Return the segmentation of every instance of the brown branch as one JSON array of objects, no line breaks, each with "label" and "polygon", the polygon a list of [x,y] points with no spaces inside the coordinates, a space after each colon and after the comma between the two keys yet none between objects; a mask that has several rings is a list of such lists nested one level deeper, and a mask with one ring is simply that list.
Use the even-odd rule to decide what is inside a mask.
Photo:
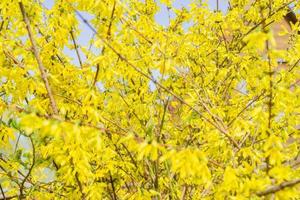
[{"label": "brown branch", "polygon": [[254,103],[257,101],[264,95],[265,91],[264,91],[258,96],[257,96],[249,103],[233,118],[228,124],[228,127],[230,127],[237,118],[246,110]]},{"label": "brown branch", "polygon": [[160,139],[163,128],[164,125],[166,112],[169,104],[169,97],[164,104],[163,111],[163,113],[162,118],[160,123],[159,132],[157,136],[157,142],[159,142],[159,138]]},{"label": "brown branch", "polygon": [[78,46],[75,39],[73,32],[73,30],[71,30],[70,33],[73,44],[75,49],[78,60],[81,68],[83,68],[83,66],[82,62],[78,48]]},{"label": "brown branch", "polygon": [[4,200],[7,199],[3,190],[1,183],[0,184],[0,188],[2,196]]},{"label": "brown branch", "polygon": [[117,196],[114,184],[114,180],[113,179],[110,170],[109,172],[109,178],[112,189],[113,196],[113,200],[117,200],[118,199]]},{"label": "brown branch", "polygon": [[272,186],[265,190],[257,193],[257,196],[265,196],[271,194],[273,194],[284,189],[288,187],[292,187],[299,183],[300,183],[300,179],[294,179],[296,180],[287,181],[282,183],[278,185]]},{"label": "brown branch", "polygon": [[222,35],[225,46],[227,53],[229,50],[226,37],[223,30],[221,25],[220,24],[220,28]]},{"label": "brown branch", "polygon": [[[107,32],[106,39],[110,38],[111,34],[111,29],[114,17],[115,10],[116,6],[116,1],[114,1],[114,2],[111,14],[110,21]],[[98,63],[96,66],[96,73],[94,78],[93,85],[95,85],[97,81],[99,75],[100,67]],[[103,47],[101,54],[102,55],[103,55],[105,51],[105,47]],[[94,35],[96,35],[95,32]]]},{"label": "brown branch", "polygon": [[22,64],[24,63],[19,62],[9,51],[3,50],[3,52],[6,56],[8,58],[12,60],[14,64],[18,65],[20,68],[25,69],[24,65]]},{"label": "brown branch", "polygon": [[23,15],[23,19],[26,25],[26,27],[30,41],[31,41],[32,47],[36,60],[38,64],[42,79],[45,85],[47,91],[51,106],[53,114],[58,116],[58,112],[57,105],[53,96],[52,92],[47,76],[45,68],[40,57],[39,50],[38,50],[36,42],[34,38],[33,33],[31,29],[29,20],[26,13],[23,5],[22,2],[19,2],[19,6],[22,14]]},{"label": "brown branch", "polygon": [[80,181],[78,176],[78,172],[75,173],[75,178],[81,194],[82,195],[82,199],[85,199],[85,195],[83,191],[83,187],[81,181]]},{"label": "brown branch", "polygon": [[300,57],[290,68],[288,71],[289,72],[291,72],[297,65],[300,61]]},{"label": "brown branch", "polygon": [[[272,125],[272,121],[273,117],[272,115],[273,103],[273,72],[274,74],[271,63],[270,51],[270,47],[269,40],[266,40],[265,45],[266,45],[266,49],[268,64],[269,72],[268,70],[269,80],[269,90],[268,112],[268,128],[271,129]],[[264,20],[262,24],[263,28],[263,32],[267,34],[268,32],[268,31],[265,27],[265,22]],[[262,11],[261,12],[261,16],[263,16]],[[268,162],[266,163],[269,165]],[[268,161],[268,157],[267,160]]]},{"label": "brown branch", "polygon": [[129,23],[125,18],[121,18],[120,20],[123,24],[123,22],[126,23],[129,28],[135,32],[147,42],[151,45],[153,45],[153,42],[151,41],[144,35],[139,31],[138,31],[136,27],[134,27],[131,23],[130,25],[130,21]]},{"label": "brown branch", "polygon": [[187,189],[187,185],[185,184],[182,189],[182,192],[180,200],[185,200],[186,199]]},{"label": "brown branch", "polygon": [[212,113],[210,109],[209,108],[202,99],[200,95],[201,94],[198,94],[197,90],[196,93],[198,97],[201,104],[208,113],[210,116],[211,114],[211,116],[215,123],[219,126],[225,127],[225,125],[223,123],[222,119],[218,116]]},{"label": "brown branch", "polygon": [[239,146],[242,147],[244,143],[245,143],[247,139],[250,135],[250,132],[246,133],[245,135],[239,143]]},{"label": "brown branch", "polygon": [[72,99],[63,95],[59,94],[54,94],[54,95],[62,98],[67,100],[67,101],[75,103],[80,106],[82,106],[82,103],[80,101]]},{"label": "brown branch", "polygon": [[99,64],[97,64],[96,67],[96,73],[94,78],[93,85],[96,85],[99,74],[100,68]]},{"label": "brown branch", "polygon": [[28,172],[21,183],[20,187],[20,191],[19,189],[20,193],[19,196],[21,200],[23,197],[23,192],[25,183],[31,174],[32,171],[35,164],[35,159],[36,161],[35,154],[35,147],[33,143],[33,141],[31,137],[32,136],[29,136],[30,142],[31,140],[32,150],[32,155],[33,153],[32,157],[33,155],[32,159],[32,163],[28,171]]},{"label": "brown branch", "polygon": [[5,197],[7,198],[3,197],[5,198],[0,198],[0,200],[7,200],[14,199],[18,197],[16,194],[15,196]]},{"label": "brown branch", "polygon": [[4,25],[4,19],[1,23],[0,28],[0,32],[1,32]]},{"label": "brown branch", "polygon": [[107,32],[107,37],[108,39],[111,35],[111,31],[112,23],[114,19],[114,15],[116,6],[116,0],[115,0],[113,6],[111,14],[110,21]]},{"label": "brown branch", "polygon": [[218,167],[224,169],[225,167],[221,164],[214,160],[210,159],[208,161],[208,165],[215,165],[213,166]]},{"label": "brown branch", "polygon": [[[62,65],[65,67],[65,64],[61,56],[58,55],[60,54],[55,54],[55,55]],[[45,36],[43,32],[42,33],[41,29],[38,29],[38,31],[44,38],[47,43],[50,43],[49,39],[46,37]],[[54,43],[53,46],[55,48],[57,48]]]}]

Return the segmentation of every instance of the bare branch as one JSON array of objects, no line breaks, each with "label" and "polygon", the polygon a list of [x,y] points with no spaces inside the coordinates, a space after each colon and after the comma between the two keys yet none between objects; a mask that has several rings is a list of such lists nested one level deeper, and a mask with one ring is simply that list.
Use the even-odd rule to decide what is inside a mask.
[{"label": "bare branch", "polygon": [[71,30],[70,33],[73,44],[76,52],[79,63],[81,68],[83,67],[82,61],[80,55],[78,48],[78,46],[75,39],[73,32],[73,30]]},{"label": "bare branch", "polygon": [[118,200],[115,188],[114,184],[114,180],[113,179],[110,170],[109,172],[110,184],[111,184],[113,196],[113,200]]},{"label": "bare branch", "polygon": [[23,16],[24,21],[26,25],[26,27],[30,41],[31,41],[33,51],[38,64],[41,75],[47,91],[51,106],[53,114],[58,116],[58,112],[57,105],[53,96],[52,92],[47,76],[45,68],[40,57],[39,51],[31,29],[29,20],[26,13],[23,5],[22,2],[19,2],[19,6]]},{"label": "bare branch", "polygon": [[7,199],[3,190],[1,183],[0,184],[0,188],[2,196],[4,200]]},{"label": "bare branch", "polygon": [[75,178],[81,194],[82,195],[82,199],[85,199],[85,193],[83,191],[83,187],[81,181],[80,181],[78,176],[78,172],[75,173]]},{"label": "bare branch", "polygon": [[19,196],[21,200],[24,197],[23,194],[24,187],[25,183],[31,174],[32,171],[35,164],[35,160],[36,160],[35,156],[36,152],[35,151],[35,147],[32,139],[30,135],[28,138],[29,138],[32,146],[32,162],[31,166],[28,171],[28,172],[21,183],[20,187],[20,191],[19,189],[20,193]]},{"label": "bare branch", "polygon": [[18,197],[17,195],[13,196],[12,196],[4,198],[0,198],[0,200],[7,200],[14,199]]},{"label": "bare branch", "polygon": [[[116,6],[116,2],[115,0],[113,6],[112,10],[109,24],[106,36],[106,39],[109,39],[111,36],[111,29],[114,17],[115,10]],[[99,74],[100,67],[98,63],[96,66],[96,73],[94,78],[93,85],[95,85],[97,81]],[[105,51],[105,47],[103,47],[101,54],[102,55],[103,55]],[[96,33],[93,34],[96,35]]]},{"label": "bare branch", "polygon": [[7,58],[11,59],[14,63],[15,64],[19,66],[20,68],[25,69],[24,65],[22,64],[24,63],[19,62],[9,51],[3,50],[3,52],[6,56]]},{"label": "bare branch", "polygon": [[272,186],[265,190],[257,193],[258,196],[265,196],[271,194],[273,194],[284,189],[288,187],[292,187],[299,183],[300,183],[300,179],[294,179],[296,180],[287,181],[282,183],[278,185]]},{"label": "bare branch", "polygon": [[264,90],[261,94],[252,99],[252,101],[247,104],[236,116],[237,117],[235,117],[228,123],[228,127],[230,127],[237,118],[245,111],[254,103],[258,101],[265,93],[265,92]]},{"label": "bare branch", "polygon": [[187,189],[187,185],[185,184],[182,189],[182,192],[180,200],[185,200],[186,199]]},{"label": "bare branch", "polygon": [[297,66],[300,61],[300,57],[289,69],[288,72],[290,72]]}]

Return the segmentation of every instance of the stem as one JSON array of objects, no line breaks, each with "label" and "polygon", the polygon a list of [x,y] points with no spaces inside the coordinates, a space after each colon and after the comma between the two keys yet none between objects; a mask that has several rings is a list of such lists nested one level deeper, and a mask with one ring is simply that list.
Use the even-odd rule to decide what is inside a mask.
[{"label": "stem", "polygon": [[73,42],[74,47],[76,52],[79,63],[81,68],[83,68],[82,62],[78,48],[78,46],[75,39],[73,32],[73,30],[70,31],[71,38]]},{"label": "stem", "polygon": [[13,196],[12,196],[4,198],[0,198],[0,200],[7,200],[14,199],[18,197],[17,195]]},{"label": "stem", "polygon": [[[112,9],[110,21],[107,32],[106,39],[109,39],[111,35],[111,29],[114,16],[114,14],[116,6],[116,1],[114,1],[113,7]],[[96,73],[94,78],[93,85],[95,85],[97,81],[99,73],[100,68],[99,64],[97,64],[96,69]],[[105,51],[105,47],[103,47],[101,54],[102,55],[103,55]],[[96,33],[93,34],[96,35]]]},{"label": "stem", "polygon": [[186,199],[187,189],[187,185],[184,185],[182,189],[182,194],[180,200],[185,200]]},{"label": "stem", "polygon": [[0,183],[0,188],[3,199],[6,200],[6,197],[1,184]]},{"label": "stem", "polygon": [[38,64],[41,75],[47,91],[51,106],[53,114],[58,116],[58,112],[57,105],[53,96],[51,88],[48,80],[47,77],[46,71],[41,59],[40,56],[35,39],[34,38],[33,34],[31,29],[29,20],[27,16],[23,5],[22,2],[19,2],[19,6],[22,14],[23,15],[23,19],[26,25],[26,27],[30,41],[31,41],[33,52],[35,56],[36,60]]},{"label": "stem", "polygon": [[296,180],[288,181],[287,181],[275,186],[271,186],[271,187],[263,191],[257,193],[258,196],[265,196],[271,194],[273,194],[288,187],[292,187],[297,184],[300,183],[300,179],[294,179]]},{"label": "stem", "polygon": [[110,181],[112,189],[113,195],[113,200],[117,200],[118,199],[116,193],[114,185],[114,182],[110,171],[109,170]]},{"label": "stem", "polygon": [[85,199],[85,195],[83,191],[83,187],[81,181],[80,181],[78,176],[78,172],[75,173],[75,178],[81,194],[82,195],[82,199]]},{"label": "stem", "polygon": [[32,153],[33,155],[31,167],[29,168],[28,172],[21,183],[20,188],[20,194],[19,196],[21,200],[23,198],[23,194],[24,186],[25,183],[29,177],[32,171],[35,164],[35,147],[32,139],[30,135],[29,137],[32,147]]}]

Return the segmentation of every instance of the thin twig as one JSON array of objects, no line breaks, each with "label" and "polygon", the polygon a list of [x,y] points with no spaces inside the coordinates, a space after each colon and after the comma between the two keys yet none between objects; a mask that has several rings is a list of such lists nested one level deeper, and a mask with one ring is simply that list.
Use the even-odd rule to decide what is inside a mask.
[{"label": "thin twig", "polygon": [[0,188],[3,199],[6,200],[6,197],[1,184],[0,182]]},{"label": "thin twig", "polygon": [[[106,39],[109,39],[111,36],[111,29],[114,17],[115,10],[116,6],[116,1],[114,1],[114,2],[111,14],[110,21],[107,32],[106,37]],[[95,85],[97,81],[99,75],[100,67],[98,63],[96,66],[96,71],[93,83],[93,85]],[[105,49],[105,47],[102,48],[101,56],[104,55]],[[96,35],[96,33],[93,34]]]},{"label": "thin twig", "polygon": [[300,57],[289,69],[288,72],[291,72],[297,65],[300,61]]},{"label": "thin twig", "polygon": [[109,173],[110,183],[112,188],[113,200],[117,200],[118,199],[117,196],[114,184],[114,180],[113,179],[110,170]]},{"label": "thin twig", "polygon": [[14,153],[16,153],[16,151],[18,147],[19,141],[21,136],[20,132],[19,134],[15,145]]},{"label": "thin twig", "polygon": [[99,74],[100,68],[99,64],[97,64],[96,67],[96,71],[93,83],[93,85],[96,85]]},{"label": "thin twig", "polygon": [[78,172],[75,173],[75,178],[81,194],[82,195],[82,199],[85,199],[85,195],[83,191],[83,187],[81,181],[80,181],[78,176]]},{"label": "thin twig", "polygon": [[114,18],[114,15],[116,7],[116,0],[115,0],[113,6],[111,14],[110,21],[107,32],[107,37],[108,39],[111,35],[111,29]]},{"label": "thin twig", "polygon": [[19,6],[25,23],[29,38],[31,42],[33,51],[39,67],[40,72],[46,88],[50,102],[52,110],[54,115],[58,115],[58,112],[57,105],[53,96],[52,92],[47,76],[45,68],[40,57],[39,50],[38,50],[36,42],[34,38],[33,33],[30,26],[30,22],[25,11],[25,9],[22,3],[23,2],[19,2]]},{"label": "thin twig", "polygon": [[15,195],[13,196],[12,196],[4,198],[0,198],[0,200],[7,200],[14,199],[18,197],[19,196]]},{"label": "thin twig", "polygon": [[73,30],[71,30],[70,33],[73,44],[75,49],[78,60],[81,68],[83,68],[83,66],[82,62],[78,48],[78,46],[75,39],[73,32]]},{"label": "thin twig", "polygon": [[299,183],[300,183],[300,179],[294,179],[296,180],[287,181],[282,183],[278,185],[272,186],[265,190],[257,193],[257,196],[265,196],[271,194],[273,194],[284,189],[288,187],[292,187]]},{"label": "thin twig", "polygon": [[24,185],[27,180],[31,174],[32,171],[35,164],[35,147],[32,139],[30,135],[29,137],[30,141],[31,141],[32,149],[32,163],[30,168],[29,168],[28,172],[21,183],[20,187],[20,191],[19,189],[20,192],[19,196],[21,200],[23,197],[23,195]]},{"label": "thin twig", "polygon": [[68,101],[78,104],[80,106],[82,106],[82,103],[80,101],[72,99],[63,95],[59,94],[53,94],[56,96],[66,99]]},{"label": "thin twig", "polygon": [[24,63],[19,62],[9,51],[3,50],[3,52],[6,56],[6,57],[11,59],[14,63],[15,64],[19,66],[20,68],[25,69],[24,65],[22,64]]},{"label": "thin twig", "polygon": [[[56,57],[63,66],[65,67],[65,62],[64,62],[62,57],[58,54],[55,54]],[[39,35],[40,33],[44,38],[47,43],[50,43],[49,39],[47,38],[41,30],[42,29],[38,28]],[[53,46],[55,48],[57,48],[54,43]]]},{"label": "thin twig", "polygon": [[237,118],[246,110],[254,103],[257,101],[264,95],[265,91],[264,91],[258,96],[257,96],[253,99],[252,100],[252,101],[245,106],[232,120],[228,123],[228,127],[230,127]]},{"label": "thin twig", "polygon": [[157,137],[157,142],[159,142],[159,138],[161,137],[162,129],[163,131],[163,126],[165,121],[165,117],[168,105],[169,105],[169,99],[168,97],[164,105],[162,118],[161,120],[159,129],[159,133]]},{"label": "thin twig", "polygon": [[181,196],[180,200],[185,200],[186,198],[187,189],[187,185],[185,184],[183,187]]}]

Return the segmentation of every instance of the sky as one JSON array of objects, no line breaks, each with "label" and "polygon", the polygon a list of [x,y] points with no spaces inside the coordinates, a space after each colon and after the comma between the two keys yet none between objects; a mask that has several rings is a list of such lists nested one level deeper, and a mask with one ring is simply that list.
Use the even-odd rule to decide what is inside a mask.
[{"label": "sky", "polygon": [[[87,25],[83,23],[81,19],[77,16],[79,22],[79,26],[80,34],[76,41],[77,45],[87,47],[89,46],[90,39],[95,35]],[[171,19],[175,17],[174,11],[169,13],[166,6],[160,3],[159,2],[160,7],[160,11],[155,15],[155,19],[157,23],[163,26],[168,26],[169,22],[169,14]],[[208,4],[211,10],[217,10],[217,1],[219,1],[219,10],[225,12],[228,4],[228,0],[208,0]],[[63,52],[71,58],[71,62],[76,66],[80,66],[75,50],[65,47]],[[191,0],[174,0],[172,6],[177,9],[184,7],[188,8],[188,6]],[[45,0],[43,4],[49,10],[54,4],[55,0]],[[103,83],[98,81],[96,85],[100,92],[103,92],[105,89]],[[89,21],[94,17],[85,12],[80,12],[83,17]],[[154,70],[152,75],[155,79],[159,79],[160,75],[159,71]],[[155,84],[151,80],[149,83],[149,87],[151,91],[155,90],[156,88]],[[84,64],[86,59],[85,55],[81,52],[79,47],[80,58]],[[183,24],[183,27],[187,29],[191,24],[185,23],[187,24]],[[92,47],[91,51],[95,53],[100,51]],[[94,68],[95,72],[96,70],[95,66]]]},{"label": "sky", "polygon": [[[79,28],[81,32],[77,40],[78,45],[81,46],[89,46],[89,42],[90,40],[93,36],[93,32],[78,18],[79,22]],[[161,4],[160,3],[161,10],[156,14],[155,19],[159,24],[163,26],[167,26],[169,24],[168,13],[167,7]],[[74,65],[79,66],[79,62],[76,55],[76,52],[65,47],[64,52],[65,53],[69,56],[70,56]],[[190,2],[190,0],[175,0],[173,4],[173,7],[179,9],[183,7],[187,7]],[[219,9],[224,12],[226,9],[228,0],[219,0]],[[43,4],[46,8],[50,9],[54,4],[55,0],[45,0]],[[217,6],[216,5],[217,0],[209,0],[209,7],[214,10]],[[92,19],[92,16],[87,13],[83,12],[81,12],[84,18],[88,20],[88,21]],[[82,61],[84,62],[85,60],[85,56],[80,52]],[[174,13],[170,13],[171,18],[175,16]],[[187,28],[190,25],[186,24]]]}]

